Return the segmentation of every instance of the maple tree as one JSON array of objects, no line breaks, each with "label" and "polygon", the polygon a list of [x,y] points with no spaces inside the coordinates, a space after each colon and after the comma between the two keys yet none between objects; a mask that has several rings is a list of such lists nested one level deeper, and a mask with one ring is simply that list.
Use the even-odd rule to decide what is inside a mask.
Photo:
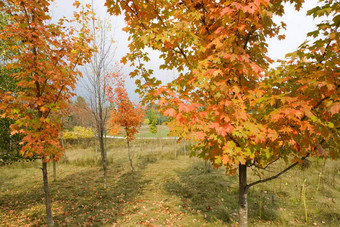
[{"label": "maple tree", "polygon": [[118,135],[121,130],[121,128],[119,124],[117,123],[118,121],[118,115],[111,113],[113,114],[110,114],[108,122],[109,122],[109,124],[108,129],[109,127],[109,133],[112,135]]},{"label": "maple tree", "polygon": [[[135,71],[129,74],[133,77],[141,76],[145,82],[139,79],[135,82],[140,86],[140,93],[148,99],[159,98],[165,114],[175,121],[174,126],[181,127],[182,137],[195,139],[194,151],[197,156],[213,162],[215,167],[225,166],[228,173],[233,174],[239,169],[239,196],[240,226],[247,226],[247,194],[249,187],[275,178],[291,168],[308,156],[318,155],[317,151],[321,151],[326,156],[335,154],[325,149],[321,143],[334,147],[339,146],[338,140],[332,142],[331,137],[339,137],[335,122],[338,116],[338,76],[335,72],[337,58],[332,55],[317,64],[315,60],[325,53],[324,57],[328,57],[329,51],[336,54],[338,44],[335,40],[337,33],[331,32],[329,25],[321,24],[319,28],[327,30],[323,35],[329,36],[332,41],[328,43],[317,41],[311,49],[303,48],[297,52],[299,59],[296,64],[288,63],[272,73],[266,73],[272,61],[268,56],[266,40],[271,37],[285,38],[278,33],[285,27],[284,23],[278,24],[273,21],[273,16],[282,16],[284,12],[283,4],[289,1],[247,0],[229,1],[206,0],[196,1],[184,0],[180,1],[154,0],[127,0],[123,1],[107,0],[106,5],[110,13],[116,15],[124,13],[127,26],[124,30],[130,34],[130,51],[122,61],[136,67]],[[162,83],[152,76],[152,70],[146,68],[143,61],[149,61],[147,47],[161,52],[160,57],[165,61],[159,68],[170,70],[177,69],[179,76],[166,86],[158,87]],[[264,168],[280,158],[293,164],[273,177],[247,184],[247,167]],[[326,7],[314,11],[313,15],[334,14],[336,29],[339,22],[335,1],[324,1]],[[298,11],[304,1],[294,0],[290,1]],[[314,77],[308,79],[315,69]],[[309,113],[317,110],[317,115]],[[332,64],[324,63],[331,59]],[[330,72],[331,78],[325,78]],[[286,117],[292,125],[287,124]],[[314,61],[308,62],[306,58]]]},{"label": "maple tree", "polygon": [[[0,99],[0,108],[3,112],[2,116],[5,116],[15,121],[11,126],[12,134],[22,133],[24,135],[21,141],[22,147],[20,153],[26,157],[39,156],[42,161],[42,166],[46,210],[49,226],[54,224],[52,214],[47,172],[47,163],[53,159],[57,160],[63,155],[63,149],[60,144],[58,138],[61,127],[60,117],[64,115],[64,111],[75,87],[77,76],[81,74],[75,67],[87,62],[93,50],[87,45],[91,41],[85,22],[89,19],[91,14],[88,8],[82,7],[79,12],[74,12],[74,19],[61,18],[57,23],[51,23],[51,17],[49,13],[50,1],[16,0],[0,1],[0,11],[7,13],[12,22],[2,27],[0,31],[0,40],[5,40],[7,50],[13,53],[6,67],[11,71],[10,77],[16,81],[16,85],[21,90],[17,92],[5,91],[1,90]],[[80,24],[79,29],[72,26],[67,26],[65,22]],[[74,5],[78,8],[81,4],[75,0]]]},{"label": "maple tree", "polygon": [[113,84],[113,88],[108,86],[108,93],[109,101],[114,104],[112,109],[110,113],[110,125],[112,126],[118,125],[124,129],[126,136],[127,145],[131,171],[133,172],[134,170],[130,148],[130,142],[135,139],[135,134],[138,133],[138,129],[140,128],[143,121],[145,111],[143,107],[129,100],[128,94],[124,85],[125,81],[124,76],[119,69],[117,69],[110,74]]}]

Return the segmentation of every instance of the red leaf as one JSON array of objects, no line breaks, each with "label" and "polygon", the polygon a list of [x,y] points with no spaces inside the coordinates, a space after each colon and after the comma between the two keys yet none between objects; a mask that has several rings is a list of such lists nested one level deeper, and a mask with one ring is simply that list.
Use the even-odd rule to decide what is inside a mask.
[{"label": "red leaf", "polygon": [[176,111],[172,108],[171,109],[167,109],[164,113],[165,116],[173,117],[175,115]]}]

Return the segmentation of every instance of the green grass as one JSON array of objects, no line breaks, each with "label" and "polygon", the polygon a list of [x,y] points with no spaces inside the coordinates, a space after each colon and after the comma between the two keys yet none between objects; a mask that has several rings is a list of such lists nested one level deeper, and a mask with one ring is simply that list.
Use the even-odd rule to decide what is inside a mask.
[{"label": "green grass", "polygon": [[151,133],[149,130],[149,126],[147,125],[143,125],[140,129],[138,135],[137,133],[136,137],[152,137],[161,138],[168,137],[168,135],[170,131],[168,127],[163,125],[157,125],[158,132],[155,134]]},{"label": "green grass", "polygon": [[[53,214],[57,226],[141,226],[145,225],[160,226],[172,225],[177,226],[237,226],[237,207],[238,191],[237,176],[227,176],[223,170],[210,168],[208,172],[202,160],[184,155],[183,144],[176,143],[172,140],[137,140],[132,143],[133,158],[136,171],[133,175],[129,169],[127,150],[125,141],[111,138],[108,142],[108,160],[109,164],[108,177],[108,188],[104,190],[100,158],[100,154],[91,146],[82,150],[81,146],[68,149],[66,153],[67,160],[61,160],[57,166],[57,181],[50,180]],[[296,167],[281,178],[251,188],[248,197],[250,226],[338,226],[340,222],[340,191],[339,182],[340,168],[337,161],[327,160],[325,166],[323,161],[313,160],[312,165],[309,169],[302,170],[301,167]],[[0,168],[0,226],[39,226],[46,225],[42,182],[41,163],[37,161],[28,163],[18,163]],[[304,179],[306,179],[306,199],[309,221],[305,223],[303,201],[301,200],[300,191]],[[277,163],[261,176],[269,176],[284,168],[284,163]],[[249,171],[249,182],[259,179],[253,171]],[[318,192],[316,190],[320,171],[323,171]],[[50,164],[49,173],[53,172]]]}]

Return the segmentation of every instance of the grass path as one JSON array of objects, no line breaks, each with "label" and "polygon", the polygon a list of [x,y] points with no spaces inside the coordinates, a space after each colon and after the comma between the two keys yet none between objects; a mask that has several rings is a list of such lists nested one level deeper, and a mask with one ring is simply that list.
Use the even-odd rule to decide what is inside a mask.
[{"label": "grass path", "polygon": [[[182,194],[183,191],[179,191],[171,187],[175,185],[179,186],[181,180],[178,174],[193,166],[193,164],[197,164],[197,162],[188,162],[187,157],[181,156],[176,160],[160,160],[154,163],[148,164],[145,169],[141,170],[142,180],[148,182],[143,189],[143,193],[136,198],[136,202],[132,206],[135,210],[135,212],[126,212],[127,214],[120,222],[125,226],[131,226],[141,224],[141,225],[160,226],[220,226],[223,222],[213,222],[209,223],[205,219],[207,216],[191,207],[176,193],[180,192]],[[183,196],[188,196],[185,191]],[[174,165],[174,161],[176,161],[176,165]]]}]

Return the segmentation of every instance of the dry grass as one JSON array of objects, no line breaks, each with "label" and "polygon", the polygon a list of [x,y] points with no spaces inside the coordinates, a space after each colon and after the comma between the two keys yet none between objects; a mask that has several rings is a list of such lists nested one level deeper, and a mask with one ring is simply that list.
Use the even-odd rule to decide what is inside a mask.
[{"label": "dry grass", "polygon": [[[161,226],[237,226],[237,176],[227,176],[222,169],[206,171],[204,162],[196,158],[190,158],[184,154],[183,144],[178,144],[171,140],[137,140],[133,143],[135,174],[130,174],[127,152],[127,147],[124,140],[113,140],[108,141],[109,180],[109,189],[103,189],[103,180],[101,168],[100,155],[93,146],[84,149],[75,147],[66,151],[67,160],[61,160],[58,164],[57,182],[50,182],[55,222],[59,226],[83,226],[87,225],[102,226],[140,226],[144,225]],[[310,168],[303,170],[298,166],[290,172],[278,179],[252,188],[248,196],[249,200],[249,220],[252,226],[338,226],[340,222],[340,211],[339,206],[340,198],[339,175],[340,168],[338,162],[330,160],[326,162],[314,160]],[[42,180],[42,175],[39,161],[27,163],[17,163],[13,165],[0,168],[0,226],[36,226],[46,225],[45,219]],[[303,202],[300,197],[300,189],[305,178],[306,180],[306,201],[309,220],[305,223]],[[282,163],[278,163],[265,172],[263,177],[271,175],[285,167]],[[250,171],[249,182],[257,180],[259,176],[254,172]],[[320,170],[323,172],[320,182],[320,189],[316,192]]]}]

